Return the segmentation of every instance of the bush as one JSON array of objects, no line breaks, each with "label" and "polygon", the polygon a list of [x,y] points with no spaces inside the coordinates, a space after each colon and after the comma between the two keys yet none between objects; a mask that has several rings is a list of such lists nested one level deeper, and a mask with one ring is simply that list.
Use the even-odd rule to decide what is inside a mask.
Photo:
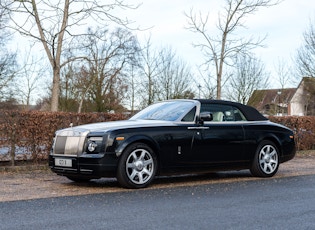
[{"label": "bush", "polygon": [[53,112],[27,111],[2,111],[0,113],[0,160],[10,160],[13,166],[16,160],[26,160],[31,159],[34,161],[45,159],[48,157],[55,131],[64,128],[69,127],[71,123],[73,126],[90,123],[97,122],[120,120],[126,119],[126,116],[120,114],[98,113],[75,113]]},{"label": "bush", "polygon": [[269,117],[270,120],[276,123],[282,124],[288,127],[294,131],[295,135],[295,140],[297,148],[297,150],[309,150],[314,149],[315,145],[315,116],[286,116],[284,117]]}]

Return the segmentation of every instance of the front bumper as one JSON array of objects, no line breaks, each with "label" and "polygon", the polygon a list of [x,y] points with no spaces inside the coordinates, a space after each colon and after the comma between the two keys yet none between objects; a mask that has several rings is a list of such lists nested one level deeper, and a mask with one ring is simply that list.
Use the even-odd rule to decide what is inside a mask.
[{"label": "front bumper", "polygon": [[[50,155],[49,158],[49,166],[51,170],[59,175],[65,176],[78,177],[82,177],[93,179],[104,177],[111,177],[115,176],[118,162],[118,159],[115,154],[96,154],[94,155],[85,155],[78,157],[72,156]],[[71,165],[63,166],[56,165],[55,159],[62,160],[71,161]]]}]

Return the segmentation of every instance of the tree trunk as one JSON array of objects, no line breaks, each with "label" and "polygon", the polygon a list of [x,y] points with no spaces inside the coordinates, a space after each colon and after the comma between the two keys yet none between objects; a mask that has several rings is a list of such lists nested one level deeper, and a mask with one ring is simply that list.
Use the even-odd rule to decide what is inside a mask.
[{"label": "tree trunk", "polygon": [[16,134],[15,136],[15,130],[13,130],[11,134],[10,143],[11,141],[10,145],[11,143],[10,154],[11,162],[11,166],[15,166],[15,149],[16,151],[15,145],[16,137],[15,139]]},{"label": "tree trunk", "polygon": [[51,102],[51,111],[55,112],[58,111],[59,98],[59,94],[60,76],[60,69],[59,67],[55,67],[53,71],[53,80]]}]

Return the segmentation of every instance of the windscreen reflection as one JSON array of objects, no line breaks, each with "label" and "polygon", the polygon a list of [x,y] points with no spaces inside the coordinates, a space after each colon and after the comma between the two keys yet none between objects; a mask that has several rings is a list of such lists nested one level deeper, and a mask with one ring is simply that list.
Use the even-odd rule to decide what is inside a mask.
[{"label": "windscreen reflection", "polygon": [[195,104],[192,102],[186,101],[174,102],[171,101],[167,102],[162,102],[154,104],[141,111],[129,119],[132,120],[158,120],[171,121],[175,121],[187,114],[194,106]]}]

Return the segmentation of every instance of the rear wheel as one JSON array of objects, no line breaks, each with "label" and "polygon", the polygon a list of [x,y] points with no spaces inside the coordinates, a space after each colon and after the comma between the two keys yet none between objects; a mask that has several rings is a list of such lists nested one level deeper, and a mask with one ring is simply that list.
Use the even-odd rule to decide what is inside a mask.
[{"label": "rear wheel", "polygon": [[135,143],[126,148],[126,149],[123,153],[119,162],[118,166],[117,175],[117,179],[120,184],[124,187],[129,188],[143,188],[148,186],[154,178],[156,173],[157,167],[157,161],[156,156],[154,152],[150,147],[145,144],[141,143]]},{"label": "rear wheel", "polygon": [[278,149],[275,144],[271,141],[265,140],[260,143],[256,151],[254,159],[251,166],[250,170],[253,176],[264,177],[271,177],[277,173],[279,165],[279,153]]}]

